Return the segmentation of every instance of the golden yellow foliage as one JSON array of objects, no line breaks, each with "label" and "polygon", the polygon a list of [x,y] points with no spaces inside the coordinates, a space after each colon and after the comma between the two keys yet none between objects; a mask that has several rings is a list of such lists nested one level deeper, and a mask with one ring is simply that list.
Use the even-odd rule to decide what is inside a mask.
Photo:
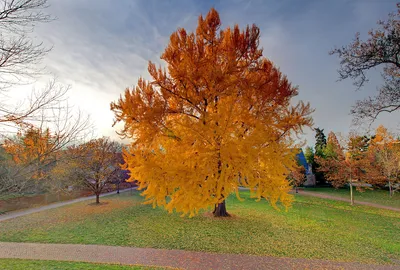
[{"label": "golden yellow foliage", "polygon": [[55,159],[56,153],[53,153],[55,135],[51,134],[49,129],[42,129],[31,126],[18,132],[15,140],[7,139],[3,145],[6,152],[13,156],[14,163],[26,166],[32,166],[36,168],[31,178],[39,179],[43,178],[45,175],[43,168],[51,159]]},{"label": "golden yellow foliage", "polygon": [[254,25],[241,32],[238,26],[220,31],[220,20],[217,12],[212,8],[206,17],[199,16],[199,24],[195,33],[187,33],[185,29],[180,29],[171,35],[170,41],[161,58],[167,62],[168,71],[150,62],[148,69],[153,80],[148,82],[140,78],[137,85],[133,90],[127,89],[122,97],[110,106],[116,117],[116,122],[123,121],[125,125],[120,134],[134,140],[128,151],[124,151],[125,168],[131,172],[131,181],[137,180],[148,203],[164,207],[170,212],[174,210],[192,216],[202,209],[222,203],[234,191],[239,198],[238,186],[250,187],[252,194],[257,199],[266,198],[274,207],[278,201],[288,208],[292,199],[288,192],[290,188],[287,178],[290,169],[295,165],[295,149],[291,136],[302,132],[302,127],[312,125],[310,106],[301,102],[294,106],[290,104],[291,98],[297,94],[297,88],[292,86],[271,61],[262,56],[262,49],[258,48],[259,42],[259,29]]}]

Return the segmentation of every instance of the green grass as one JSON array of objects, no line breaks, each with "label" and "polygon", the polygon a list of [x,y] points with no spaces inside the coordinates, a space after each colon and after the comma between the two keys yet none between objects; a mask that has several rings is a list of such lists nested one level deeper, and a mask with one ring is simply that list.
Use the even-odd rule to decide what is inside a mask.
[{"label": "green grass", "polygon": [[[354,188],[353,191],[355,192],[354,195],[355,201],[361,201],[374,203],[383,205],[388,206],[396,207],[400,208],[400,194],[398,191],[391,198],[388,191],[375,189],[376,190],[366,190],[362,192],[358,191]],[[349,188],[342,188],[338,189],[330,188],[304,188],[305,191],[312,191],[318,193],[322,193],[349,199],[350,197],[350,193]]]},{"label": "green grass", "polygon": [[348,203],[305,196],[297,196],[292,208],[287,212],[274,210],[266,201],[256,202],[250,199],[248,190],[240,193],[246,200],[240,203],[233,195],[227,199],[227,209],[234,217],[230,218],[215,219],[209,215],[202,214],[193,218],[181,218],[177,213],[169,214],[162,209],[141,204],[142,198],[135,192],[130,196],[130,192],[103,198],[108,204],[97,206],[83,202],[0,222],[0,241],[56,243],[93,244],[158,248],[245,254],[266,255],[284,257],[311,258],[372,263],[390,263],[400,260],[400,213],[392,211],[362,206],[350,206]]},{"label": "green grass", "polygon": [[73,270],[77,269],[84,270],[138,270],[165,269],[161,268],[138,266],[130,266],[107,264],[88,263],[82,262],[53,261],[36,260],[10,259],[0,259],[0,269],[5,270],[17,270],[36,269],[38,270],[43,269],[50,270]]}]

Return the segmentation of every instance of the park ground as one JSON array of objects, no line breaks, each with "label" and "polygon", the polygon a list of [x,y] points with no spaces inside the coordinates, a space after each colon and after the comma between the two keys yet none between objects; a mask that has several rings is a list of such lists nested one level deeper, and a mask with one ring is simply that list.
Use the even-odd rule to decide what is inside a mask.
[{"label": "park ground", "polygon": [[[143,199],[138,192],[129,192],[104,198],[102,205],[94,205],[86,201],[40,212],[0,222],[0,242],[49,243],[103,245],[209,252],[223,254],[242,254],[281,257],[331,260],[337,262],[351,262],[400,266],[400,212],[359,205],[351,206],[345,202],[300,195],[296,195],[294,205],[287,211],[277,211],[265,201],[257,202],[251,199],[248,191],[240,191],[245,202],[239,202],[234,195],[227,199],[227,207],[233,218],[214,218],[206,211],[193,218],[181,217],[177,213],[169,214],[162,209],[142,204]],[[386,194],[381,193],[369,197],[372,203],[383,202]],[[16,263],[24,264],[30,261],[17,261]]]},{"label": "park ground", "polygon": [[[395,193],[395,195],[391,197],[389,195],[389,191],[385,190],[373,189],[366,189],[359,191],[354,188],[354,195],[355,201],[359,201],[373,203],[391,207],[395,207],[400,208],[400,193]],[[341,188],[337,189],[331,188],[303,188],[304,191],[317,193],[329,195],[346,199],[350,199],[350,194],[348,188]]]}]

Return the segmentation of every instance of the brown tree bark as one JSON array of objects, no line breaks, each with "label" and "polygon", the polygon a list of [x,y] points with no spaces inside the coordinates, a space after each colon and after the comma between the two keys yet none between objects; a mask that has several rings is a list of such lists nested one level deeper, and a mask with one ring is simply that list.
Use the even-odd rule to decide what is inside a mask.
[{"label": "brown tree bark", "polygon": [[215,205],[215,208],[213,212],[214,217],[230,217],[230,215],[226,210],[226,204],[225,199],[223,202]]},{"label": "brown tree bark", "polygon": [[393,195],[393,191],[391,181],[388,182],[389,186],[389,192],[391,198]]},{"label": "brown tree bark", "polygon": [[96,193],[96,204],[99,204],[100,203],[99,198],[100,194],[98,193]]}]

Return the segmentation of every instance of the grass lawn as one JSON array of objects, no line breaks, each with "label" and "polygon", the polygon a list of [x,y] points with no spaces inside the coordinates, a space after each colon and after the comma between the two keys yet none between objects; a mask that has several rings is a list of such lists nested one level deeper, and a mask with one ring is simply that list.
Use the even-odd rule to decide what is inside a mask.
[{"label": "grass lawn", "polygon": [[[389,192],[384,190],[366,190],[362,192],[358,191],[355,188],[353,189],[355,201],[362,201],[380,204],[383,205],[396,207],[400,208],[400,193],[396,192],[392,197],[389,196]],[[349,188],[342,188],[338,189],[330,188],[304,188],[305,191],[312,191],[317,193],[321,193],[328,194],[334,196],[350,199],[350,193]]]},{"label": "grass lawn", "polygon": [[259,202],[249,199],[249,191],[242,191],[241,195],[247,200],[239,202],[234,195],[227,199],[227,210],[235,217],[226,219],[216,219],[208,215],[202,214],[191,219],[181,217],[177,214],[169,214],[160,208],[154,209],[150,206],[141,204],[142,198],[135,191],[132,196],[129,192],[100,199],[108,204],[98,206],[83,202],[0,222],[0,241],[56,243],[95,244],[189,250],[229,253],[235,253],[289,257],[327,259],[343,261],[356,261],[370,263],[383,263],[400,262],[400,213],[398,212],[362,206],[351,207],[348,203],[305,196],[296,196],[296,201],[288,212],[275,210],[265,201]]},{"label": "grass lawn", "polygon": [[39,260],[33,260],[11,259],[0,259],[0,269],[5,270],[20,270],[33,269],[69,270],[77,269],[84,270],[149,270],[164,269],[166,268],[161,268],[138,266],[129,266],[106,264],[102,264],[79,262],[51,261]]}]

